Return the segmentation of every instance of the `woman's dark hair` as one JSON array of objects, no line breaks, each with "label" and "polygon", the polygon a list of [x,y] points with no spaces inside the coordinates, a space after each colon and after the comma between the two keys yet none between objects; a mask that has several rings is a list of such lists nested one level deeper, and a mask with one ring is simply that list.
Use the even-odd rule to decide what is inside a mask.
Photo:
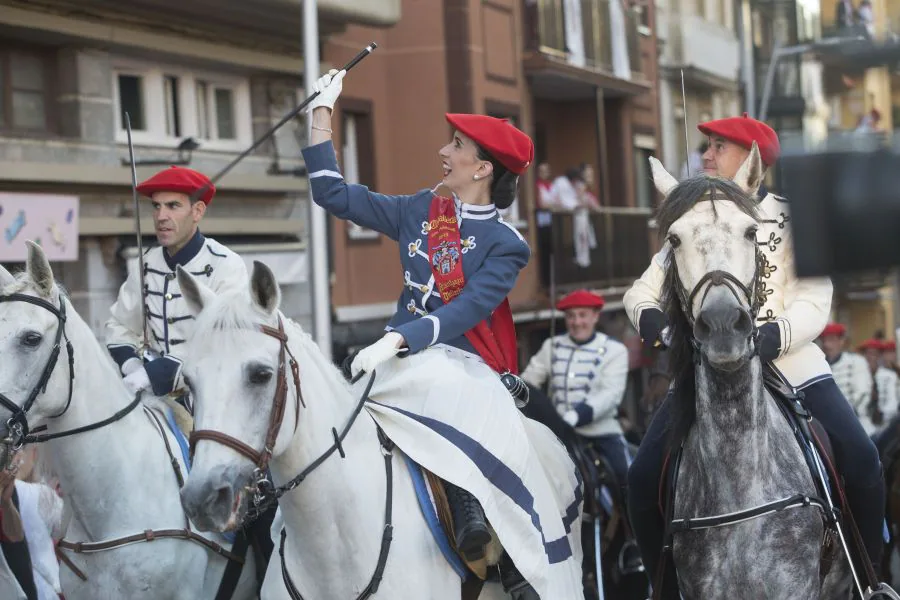
[{"label": "woman's dark hair", "polygon": [[518,176],[509,170],[482,148],[476,145],[478,151],[477,155],[480,160],[486,161],[491,163],[493,168],[492,180],[490,186],[490,197],[493,204],[500,209],[506,209],[512,204],[516,197],[517,192]]},{"label": "woman's dark hair", "polygon": [[584,180],[583,174],[584,170],[581,166],[576,167],[571,167],[565,171],[565,175],[572,183],[579,182],[583,182]]}]

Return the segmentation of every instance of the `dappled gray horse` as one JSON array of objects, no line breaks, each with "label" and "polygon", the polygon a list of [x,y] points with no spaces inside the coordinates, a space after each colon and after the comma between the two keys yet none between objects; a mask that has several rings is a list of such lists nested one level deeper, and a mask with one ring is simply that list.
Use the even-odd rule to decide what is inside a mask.
[{"label": "dappled gray horse", "polygon": [[[726,515],[758,507],[799,494],[814,497],[819,495],[800,447],[788,423],[764,385],[763,366],[755,351],[754,330],[762,265],[756,238],[758,224],[754,199],[763,174],[756,144],[733,182],[702,176],[679,183],[657,162],[653,162],[654,183],[665,197],[658,220],[671,248],[667,261],[663,303],[670,323],[672,371],[675,375],[672,440],[683,440],[683,454],[678,468],[673,521]],[[838,557],[827,573],[821,564],[826,530],[822,512],[815,506],[800,505],[727,525],[674,532],[671,546],[682,597],[709,600],[721,598],[785,599],[848,598],[851,584],[845,559]]]}]

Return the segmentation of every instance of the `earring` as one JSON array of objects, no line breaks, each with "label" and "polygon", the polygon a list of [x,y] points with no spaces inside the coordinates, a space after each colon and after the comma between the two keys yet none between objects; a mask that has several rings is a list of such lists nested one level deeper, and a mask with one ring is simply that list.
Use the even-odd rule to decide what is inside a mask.
[{"label": "earring", "polygon": [[474,175],[473,178],[474,180],[478,180],[480,178],[476,175]]}]

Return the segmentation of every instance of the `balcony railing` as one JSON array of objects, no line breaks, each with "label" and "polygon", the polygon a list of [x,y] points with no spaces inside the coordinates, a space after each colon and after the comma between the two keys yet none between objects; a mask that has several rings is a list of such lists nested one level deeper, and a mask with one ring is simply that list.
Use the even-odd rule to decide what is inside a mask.
[{"label": "balcony railing", "polygon": [[651,256],[650,235],[648,224],[651,214],[649,209],[607,207],[590,213],[589,218],[594,231],[597,244],[590,252],[590,266],[582,267],[575,262],[575,244],[574,219],[571,213],[556,212],[552,214],[552,223],[549,236],[540,239],[538,250],[541,256],[541,278],[543,286],[550,288],[549,260],[551,256],[555,270],[555,285],[564,287],[573,286],[611,287],[631,285],[644,271],[650,263]]},{"label": "balcony railing", "polygon": [[[528,49],[557,57],[577,66],[608,71],[613,71],[613,52],[610,10],[610,2],[619,0],[580,0],[580,14],[575,21],[580,23],[581,43],[576,40],[570,40],[567,34],[565,6],[563,0],[524,0],[524,10]],[[640,54],[638,29],[639,15],[623,7],[629,59],[631,71],[640,71]]]}]

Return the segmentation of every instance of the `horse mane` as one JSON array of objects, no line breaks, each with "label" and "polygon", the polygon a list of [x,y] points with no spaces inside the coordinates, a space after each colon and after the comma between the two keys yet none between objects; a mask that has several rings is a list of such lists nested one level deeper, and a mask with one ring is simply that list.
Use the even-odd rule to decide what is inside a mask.
[{"label": "horse mane", "polygon": [[[672,379],[672,405],[670,421],[670,444],[673,449],[681,444],[696,418],[696,374],[692,342],[693,334],[689,320],[682,307],[680,291],[681,283],[678,275],[673,252],[667,250],[660,303],[667,319],[670,332],[669,357],[669,373]],[[733,182],[722,178],[700,175],[684,180],[672,189],[659,208],[656,216],[661,237],[665,238],[670,227],[701,201],[710,201],[717,219],[716,203],[722,201],[732,202],[742,211],[755,219],[759,219],[758,200],[745,192]]]},{"label": "horse mane", "polygon": [[[209,337],[204,334],[214,331],[218,333],[216,340],[216,352],[239,352],[246,347],[246,338],[242,335],[248,331],[257,330],[262,323],[277,328],[277,321],[262,311],[251,301],[247,290],[222,294],[212,303],[206,306],[196,317],[195,328],[189,344],[196,345]],[[288,338],[288,342],[294,352],[303,356],[297,356],[301,372],[301,383],[310,377],[321,378],[332,393],[349,393],[350,385],[344,378],[337,366],[327,359],[318,347],[310,334],[305,331],[300,324],[278,312]]]}]

